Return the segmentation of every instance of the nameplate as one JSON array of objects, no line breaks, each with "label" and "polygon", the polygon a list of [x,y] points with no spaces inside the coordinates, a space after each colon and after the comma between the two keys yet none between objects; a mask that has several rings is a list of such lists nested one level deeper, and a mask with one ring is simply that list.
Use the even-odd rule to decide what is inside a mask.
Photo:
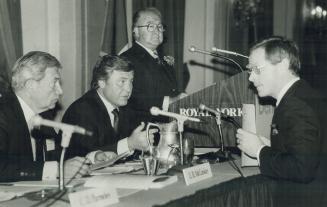
[{"label": "nameplate", "polygon": [[212,173],[211,168],[209,163],[205,163],[203,164],[202,164],[187,168],[183,170],[183,173],[186,184],[187,185],[193,184],[209,178],[212,177]]},{"label": "nameplate", "polygon": [[119,201],[116,189],[100,188],[93,188],[73,193],[70,193],[68,196],[72,207],[88,207],[90,206],[103,207],[107,206],[111,204],[118,203]]}]

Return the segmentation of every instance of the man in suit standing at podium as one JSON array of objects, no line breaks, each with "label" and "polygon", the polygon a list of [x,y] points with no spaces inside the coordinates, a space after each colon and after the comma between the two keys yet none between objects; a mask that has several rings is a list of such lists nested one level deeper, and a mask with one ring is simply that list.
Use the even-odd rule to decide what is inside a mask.
[{"label": "man in suit standing at podium", "polygon": [[[73,134],[69,148],[67,152],[68,156],[87,156],[93,162],[109,160],[116,155],[112,153],[121,154],[135,150],[147,150],[149,146],[144,128],[145,124],[143,122],[135,128],[131,128],[130,123],[133,118],[133,114],[125,107],[132,92],[134,72],[130,63],[124,59],[116,56],[105,55],[98,60],[93,70],[93,75],[91,85],[91,89],[69,106],[64,115],[62,121],[71,124],[80,126],[93,132],[93,135],[89,137],[83,137],[77,134]],[[150,142],[153,142],[153,133],[158,130],[152,128],[149,133]]]},{"label": "man in suit standing at podium", "polygon": [[280,37],[274,37],[264,40],[251,47],[248,67],[250,74],[249,80],[253,83],[257,90],[260,97],[270,96],[276,99],[276,107],[273,118],[271,128],[271,136],[269,140],[261,136],[242,129],[238,129],[236,137],[239,148],[248,155],[258,159],[261,174],[272,179],[276,184],[273,190],[275,198],[274,202],[276,206],[324,206],[325,202],[323,199],[327,184],[327,173],[326,169],[327,159],[326,140],[327,136],[326,131],[326,99],[309,86],[307,82],[299,78],[300,67],[299,52],[297,47],[293,42]]},{"label": "man in suit standing at podium", "polygon": [[133,36],[135,41],[130,49],[123,53],[122,56],[127,58],[131,62],[134,67],[134,88],[130,99],[128,105],[136,114],[136,118],[134,121],[134,125],[138,124],[142,121],[168,121],[164,117],[152,117],[149,111],[152,106],[155,106],[167,110],[170,103],[180,98],[180,94],[177,88],[177,82],[174,67],[174,58],[170,56],[165,56],[158,51],[158,47],[163,43],[163,33],[165,29],[161,19],[161,13],[155,8],[145,8],[135,13],[133,19]]},{"label": "man in suit standing at podium", "polygon": [[[12,85],[13,91],[9,90],[6,95],[0,98],[0,182],[28,180],[55,179],[58,175],[58,163],[55,161],[48,161],[45,156],[48,152],[42,143],[43,139],[48,138],[43,136],[36,136],[36,134],[45,135],[39,131],[35,131],[36,133],[32,133],[33,125],[33,117],[54,107],[62,93],[60,82],[60,71],[62,67],[58,60],[48,53],[38,51],[34,51],[28,53],[16,61],[12,72]],[[85,164],[85,159],[81,157],[76,157],[65,162],[64,167],[65,177],[67,178],[84,175],[88,172],[88,168]]]}]

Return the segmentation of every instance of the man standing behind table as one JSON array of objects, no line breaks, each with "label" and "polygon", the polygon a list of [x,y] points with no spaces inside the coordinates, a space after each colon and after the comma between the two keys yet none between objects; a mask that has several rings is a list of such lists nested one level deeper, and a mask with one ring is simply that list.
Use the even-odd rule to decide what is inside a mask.
[{"label": "man standing behind table", "polygon": [[[120,154],[127,152],[131,152],[136,149],[139,150],[147,150],[149,146],[144,128],[145,124],[143,122],[130,134],[130,122],[133,118],[132,114],[125,107],[132,92],[134,72],[129,62],[120,57],[107,55],[100,58],[93,69],[93,75],[91,85],[91,89],[80,98],[70,105],[63,117],[63,122],[81,126],[93,132],[92,137],[82,137],[76,133],[72,136],[70,148],[68,150],[69,156],[86,156],[93,162],[104,161],[110,159],[114,156],[113,152]],[[150,142],[153,143],[153,133],[158,130],[152,128],[149,133]]]},{"label": "man standing behind table", "polygon": [[326,177],[327,175],[326,166],[327,162],[326,145],[326,99],[313,89],[303,80],[299,78],[300,67],[299,52],[297,46],[291,41],[278,37],[273,37],[262,41],[253,46],[250,51],[249,62],[248,67],[250,74],[249,80],[253,83],[257,90],[260,97],[270,96],[277,100],[271,127],[271,143],[266,138],[242,129],[238,129],[236,137],[237,137],[238,147],[247,154],[258,159],[260,167],[261,174],[272,178],[276,183],[274,191],[275,195],[274,204],[277,206],[326,206],[323,193],[326,192],[327,181]]},{"label": "man standing behind table", "polygon": [[155,8],[146,8],[135,13],[133,19],[133,36],[135,41],[130,49],[123,53],[122,56],[127,58],[134,67],[134,87],[128,106],[137,114],[133,124],[137,124],[141,121],[166,121],[167,119],[152,117],[149,111],[152,106],[161,107],[165,110],[168,110],[169,103],[173,102],[186,95],[186,94],[181,95],[177,89],[177,82],[173,64],[174,66],[174,58],[170,56],[164,56],[156,51],[163,41],[163,34],[165,28],[161,20],[161,13]]},{"label": "man standing behind table", "polygon": [[[60,71],[62,67],[56,58],[45,52],[34,51],[28,53],[16,61],[12,73],[12,84],[13,92],[8,92],[5,97],[0,98],[0,182],[27,180],[56,179],[58,172],[58,163],[55,161],[45,161],[46,150],[40,141],[46,137],[33,137],[32,131],[33,127],[32,121],[34,116],[40,113],[48,110],[54,108],[56,103],[62,93],[62,89],[60,83]],[[85,158],[77,157],[66,161],[64,165],[65,178],[74,177],[80,177],[88,172],[88,168],[85,164]]]}]

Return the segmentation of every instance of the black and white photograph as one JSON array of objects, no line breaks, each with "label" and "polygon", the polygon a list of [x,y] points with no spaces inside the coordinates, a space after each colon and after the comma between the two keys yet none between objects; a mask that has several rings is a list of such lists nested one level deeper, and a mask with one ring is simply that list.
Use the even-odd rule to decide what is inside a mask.
[{"label": "black and white photograph", "polygon": [[194,207],[322,207],[327,205],[327,0],[0,0],[0,207],[37,207],[41,206],[66,207]]}]

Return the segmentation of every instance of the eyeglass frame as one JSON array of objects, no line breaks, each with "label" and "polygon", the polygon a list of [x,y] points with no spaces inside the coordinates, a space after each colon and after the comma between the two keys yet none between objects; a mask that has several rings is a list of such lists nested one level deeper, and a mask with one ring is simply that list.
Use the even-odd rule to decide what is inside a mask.
[{"label": "eyeglass frame", "polygon": [[253,72],[258,75],[262,74],[261,73],[261,69],[262,69],[267,65],[256,66],[252,66],[250,67],[249,63],[246,67],[248,73],[251,75],[252,73]]},{"label": "eyeglass frame", "polygon": [[[155,31],[156,28],[159,32],[164,32],[165,30],[165,26],[162,24],[158,24],[150,23],[146,25],[135,26],[139,28],[144,27],[146,27],[148,32],[152,32]],[[152,29],[154,30],[151,30],[149,29],[151,25],[155,26],[156,27]],[[158,29],[161,28],[163,29]]]}]

